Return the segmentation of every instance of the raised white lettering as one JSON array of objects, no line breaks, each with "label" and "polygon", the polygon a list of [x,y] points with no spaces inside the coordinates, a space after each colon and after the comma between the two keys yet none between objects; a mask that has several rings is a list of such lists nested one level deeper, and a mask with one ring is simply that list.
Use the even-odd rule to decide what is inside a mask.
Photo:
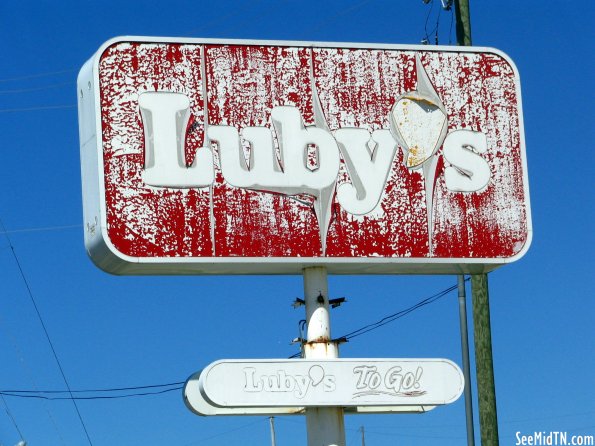
[{"label": "raised white lettering", "polygon": [[185,147],[186,130],[190,116],[190,102],[187,96],[179,93],[163,92],[144,92],[139,95],[139,103],[140,111],[143,122],[145,142],[145,167],[142,178],[147,185],[158,187],[186,188],[211,186],[214,179],[213,157],[209,148],[204,147],[198,150],[191,166],[186,166],[184,153]]},{"label": "raised white lettering", "polygon": [[318,366],[314,366],[320,368],[320,376],[310,373],[307,375],[295,375],[289,374],[283,369],[277,370],[275,374],[258,374],[257,369],[252,367],[247,367],[243,369],[244,375],[244,392],[267,392],[269,393],[288,392],[293,393],[297,398],[302,399],[308,394],[309,389],[316,388],[320,385],[323,392],[332,392],[336,390],[336,377],[333,375],[327,375],[322,367]]},{"label": "raised white lettering", "polygon": [[310,385],[311,381],[310,377],[308,376],[296,375],[294,378],[297,385],[296,386],[295,393],[298,398],[303,398],[306,394]]},{"label": "raised white lettering", "polygon": [[[320,191],[334,184],[338,173],[340,160],[337,143],[330,133],[320,128],[303,126],[302,119],[298,109],[290,106],[274,107],[271,115],[274,127],[278,137],[280,160],[276,158],[271,131],[264,127],[247,127],[242,133],[243,139],[250,144],[250,166],[246,165],[237,128],[228,126],[209,126],[208,137],[219,145],[222,173],[228,183],[234,186],[253,190],[275,192],[291,195],[306,193],[320,198]],[[308,145],[316,145],[318,169],[310,170],[307,164]]]},{"label": "raised white lettering", "polygon": [[489,181],[491,174],[489,166],[487,162],[480,154],[487,151],[487,138],[484,133],[467,130],[455,130],[446,137],[444,144],[444,157],[451,165],[445,168],[444,176],[445,182],[448,189],[455,192],[473,192],[478,191],[486,187]]},{"label": "raised white lettering", "polygon": [[[338,203],[350,214],[365,215],[373,211],[379,204],[390,174],[397,147],[396,135],[402,140],[404,129],[376,130],[370,134],[366,129],[358,128],[337,129],[333,135],[326,127],[305,126],[299,108],[292,106],[276,106],[271,111],[271,127],[247,127],[240,132],[233,126],[209,126],[206,130],[207,139],[217,144],[222,175],[230,185],[240,188],[289,195],[307,194],[314,197],[313,209],[319,223],[323,254],[331,215],[331,206],[336,192]],[[186,131],[190,116],[190,100],[185,94],[161,91],[139,93],[139,106],[144,128],[145,144],[145,167],[142,174],[145,184],[155,187],[190,188],[210,187],[214,181],[214,164],[211,149],[207,147],[199,148],[191,166],[186,165],[185,147]],[[454,192],[476,192],[488,186],[491,174],[489,163],[480,155],[487,151],[487,138],[485,134],[468,130],[454,130],[444,138],[443,151],[446,164],[444,177],[447,188]],[[435,153],[445,132],[444,123],[440,120],[431,126],[431,141],[424,150],[416,155],[429,171],[433,167],[426,163],[428,154]],[[408,136],[419,136],[425,121],[420,116],[408,114]],[[342,154],[350,181],[336,187]],[[411,168],[419,167],[410,158],[414,155],[412,145],[402,141],[408,151],[407,166]],[[368,386],[372,377],[369,370],[361,370],[360,384]],[[426,113],[443,111],[441,104],[431,107],[422,101]],[[426,92],[427,100],[439,101],[435,93]],[[244,154],[243,143],[249,145],[249,161]],[[407,96],[407,100],[413,104],[414,98]],[[396,118],[391,120],[391,126],[395,127]],[[432,189],[426,184],[426,194]],[[433,177],[425,171],[430,181]],[[278,145],[276,150],[274,134]]]},{"label": "raised white lettering", "polygon": [[[351,184],[347,183],[341,184],[337,190],[337,197],[340,204],[347,212],[357,215],[364,215],[372,211],[378,204],[383,193],[397,147],[396,143],[389,130],[377,130],[373,132],[371,138],[369,132],[364,129],[348,128],[336,130],[335,136],[346,164],[347,170],[351,180]],[[371,151],[368,146],[369,141],[373,143]]]},{"label": "raised white lettering", "polygon": [[261,383],[255,380],[254,376],[256,371],[254,368],[244,368],[245,380],[245,385],[244,387],[247,392],[258,392],[262,391],[263,387]]}]

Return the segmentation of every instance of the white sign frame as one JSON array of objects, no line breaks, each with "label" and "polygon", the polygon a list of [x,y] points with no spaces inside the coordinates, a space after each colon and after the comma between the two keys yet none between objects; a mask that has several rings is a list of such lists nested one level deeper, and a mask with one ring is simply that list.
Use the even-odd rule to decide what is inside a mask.
[{"label": "white sign frame", "polygon": [[[111,273],[127,275],[181,274],[300,274],[305,267],[324,266],[332,274],[481,274],[517,260],[525,254],[531,244],[532,230],[525,148],[525,143],[520,86],[516,67],[507,55],[496,49],[481,47],[435,46],[355,43],[213,39],[126,36],[112,39],[104,43],[80,71],[77,84],[79,92],[79,122],[83,187],[85,242],[88,253],[97,266]],[[395,50],[420,52],[493,53],[505,59],[511,66],[515,73],[518,102],[524,193],[526,209],[527,238],[523,248],[512,257],[487,258],[474,258],[344,257],[171,257],[134,257],[121,253],[111,242],[108,233],[105,197],[104,170],[102,159],[101,121],[99,77],[99,61],[105,50],[119,42],[203,44],[258,45],[296,47]]]},{"label": "white sign frame", "polygon": [[[220,360],[209,365],[199,374],[198,379],[191,379],[187,385],[185,392],[192,401],[203,400],[208,406],[222,408],[240,408],[367,407],[379,407],[396,406],[419,407],[444,405],[454,402],[463,392],[465,380],[459,367],[452,361],[445,359],[383,359],[340,359],[318,360],[299,359],[295,360],[281,359],[251,360]],[[198,391],[201,397],[195,396]]]},{"label": "white sign frame", "polygon": [[[197,415],[204,416],[271,416],[304,415],[306,407],[241,407],[237,408],[221,407],[211,405],[202,395],[199,384],[200,371],[190,377],[185,384],[183,395],[185,404],[190,411]],[[423,413],[433,410],[436,406],[354,406],[344,408],[344,413],[348,415],[360,414]]]}]

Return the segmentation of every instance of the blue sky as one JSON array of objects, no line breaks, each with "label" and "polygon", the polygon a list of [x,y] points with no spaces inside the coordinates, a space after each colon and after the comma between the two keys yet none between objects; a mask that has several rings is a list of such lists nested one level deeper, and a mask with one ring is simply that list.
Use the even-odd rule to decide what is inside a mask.
[{"label": "blue sky", "polygon": [[[1,61],[0,66],[0,218],[10,239],[0,237],[0,390],[63,390],[64,384],[27,289],[29,287],[72,390],[105,389],[177,383],[218,358],[286,358],[298,350],[288,343],[297,336],[303,312],[290,307],[293,298],[303,295],[300,276],[115,277],[98,270],[87,257],[83,243],[76,85],[77,71],[107,39],[122,35],[418,44],[427,34],[434,44],[439,7],[436,0],[432,10],[420,0],[299,2],[287,1],[154,2],[107,1],[13,2],[0,6]],[[524,258],[489,274],[494,364],[501,444],[516,444],[515,432],[565,431],[571,434],[595,434],[595,354],[593,255],[593,138],[593,59],[592,2],[471,1],[473,44],[498,48],[510,56],[520,71],[534,233],[532,246]],[[197,417],[184,407],[180,389],[158,395],[77,401],[81,417],[93,445],[216,445],[229,444],[260,445],[269,443],[268,419],[261,417]],[[359,337],[340,347],[343,357],[445,357],[461,364],[457,298],[455,292],[397,321]],[[456,283],[455,276],[331,276],[330,295],[347,297],[349,302],[333,312],[333,336],[339,336],[405,308]],[[423,415],[363,415],[346,417],[347,445],[361,444],[358,429],[364,425],[368,445],[459,445],[465,443],[465,403],[461,400]],[[23,437],[31,445],[83,445],[89,443],[72,401],[6,397],[0,403],[0,445],[14,445]],[[306,433],[304,417],[277,417],[277,442],[282,445],[305,444]],[[456,42],[450,12],[441,12],[438,25],[438,43]]]}]

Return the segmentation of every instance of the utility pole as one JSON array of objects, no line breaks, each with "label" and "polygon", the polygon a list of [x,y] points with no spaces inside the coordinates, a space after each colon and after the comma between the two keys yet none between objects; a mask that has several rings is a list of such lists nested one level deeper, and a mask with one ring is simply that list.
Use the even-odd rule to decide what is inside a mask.
[{"label": "utility pole", "polygon": [[360,427],[361,433],[361,446],[365,446],[365,435],[364,426],[362,426]]},{"label": "utility pole", "polygon": [[471,33],[471,28],[469,8],[469,0],[455,0],[456,28],[457,41],[458,45],[465,46],[472,46]]},{"label": "utility pole", "polygon": [[[499,445],[494,375],[492,352],[488,286],[487,273],[471,275],[471,281],[474,330],[474,338],[478,394],[481,441],[482,446],[495,446]],[[462,46],[472,46],[471,31],[471,25],[469,7],[469,0],[455,0],[457,43]]]},{"label": "utility pole", "polygon": [[478,394],[481,441],[482,446],[495,446],[499,445],[494,375],[493,366],[488,286],[487,274],[471,275],[474,330],[474,337]]}]

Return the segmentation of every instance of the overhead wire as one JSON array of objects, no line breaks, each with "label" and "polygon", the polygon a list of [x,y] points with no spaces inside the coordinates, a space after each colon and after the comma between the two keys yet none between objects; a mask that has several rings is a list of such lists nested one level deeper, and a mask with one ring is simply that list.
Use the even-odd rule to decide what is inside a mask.
[{"label": "overhead wire", "polygon": [[66,109],[70,109],[78,107],[76,104],[67,104],[65,105],[56,105],[44,106],[26,107],[20,108],[0,109],[0,113],[28,112],[29,111],[51,110]]},{"label": "overhead wire", "polygon": [[76,83],[73,81],[68,81],[70,82],[65,82],[54,84],[44,86],[27,88],[20,89],[4,90],[0,90],[0,95],[13,94],[17,94],[33,92],[47,90],[57,88],[59,88],[67,85],[72,86]]},{"label": "overhead wire", "polygon": [[164,394],[169,392],[181,390],[183,386],[173,388],[148,392],[140,392],[122,395],[113,395],[75,396],[71,394],[68,396],[47,396],[38,394],[26,393],[13,393],[5,391],[0,391],[0,395],[5,396],[31,399],[54,400],[71,400],[73,401],[84,400],[120,399],[125,398],[146,396]]},{"label": "overhead wire", "polygon": [[8,234],[19,233],[34,232],[55,231],[59,230],[80,228],[84,226],[81,224],[74,225],[70,225],[50,226],[40,227],[26,228],[7,230],[0,231],[0,234]]},{"label": "overhead wire", "polygon": [[125,391],[150,389],[168,387],[184,385],[184,381],[170,383],[127,387],[113,388],[93,389],[65,390],[21,390],[7,389],[0,390],[0,392],[13,393],[21,393],[25,394],[30,393],[51,394],[70,393],[96,393]]},{"label": "overhead wire", "polygon": [[84,421],[82,415],[74,398],[64,371],[44,321],[42,317],[23,269],[17,255],[11,240],[8,234],[1,219],[0,220],[0,229],[3,233],[9,245],[12,255],[17,266],[31,302],[40,323],[57,365],[63,380],[70,395],[76,412],[87,439],[90,445],[93,445],[88,431]]},{"label": "overhead wire", "polygon": [[453,8],[451,8],[450,11],[451,17],[449,29],[449,45],[453,44],[452,43],[452,34],[454,19],[454,15]]},{"label": "overhead wire", "polygon": [[434,0],[430,0],[430,8],[427,14],[425,22],[424,29],[425,35],[423,40],[421,41],[424,43],[428,44],[430,39],[429,35],[431,32],[429,34],[428,29],[428,24],[433,8],[434,4]]},{"label": "overhead wire", "polygon": [[[352,331],[338,338],[347,341],[379,328],[400,318],[422,307],[430,304],[442,298],[458,288],[456,284],[424,299],[409,307],[387,316],[373,323],[364,326],[358,329]],[[289,359],[293,359],[301,356],[301,351],[289,356]],[[468,277],[465,281],[469,281]]]},{"label": "overhead wire", "polygon": [[63,70],[48,72],[25,75],[16,77],[0,79],[0,83],[9,82],[39,78],[53,76],[61,74],[70,73],[78,71],[77,69],[67,69]]},{"label": "overhead wire", "polygon": [[433,12],[434,0],[429,0],[425,3],[430,3],[430,7],[426,16],[424,27],[424,37],[421,42],[425,44],[430,44],[430,36],[433,35],[434,39],[434,44],[439,45],[440,27],[441,15],[443,10],[449,12],[451,17],[450,21],[449,32],[449,45],[452,44],[452,30],[454,19],[454,14],[452,4],[447,4],[443,2],[441,6],[439,6],[435,24],[433,28],[429,32],[428,25],[430,21],[430,18]]},{"label": "overhead wire", "polygon": [[[151,385],[101,389],[65,390],[46,390],[42,391],[20,390],[1,390],[0,394],[13,397],[34,397],[42,399],[83,399],[87,400],[100,399],[111,399],[153,395],[165,393],[170,391],[183,389],[183,381],[164,384],[157,384]],[[345,334],[342,338],[349,340],[379,328],[400,318],[405,316],[418,309],[437,301],[459,287],[454,285],[424,299],[409,307],[389,315],[373,323],[364,326]],[[101,396],[75,397],[74,393],[98,393],[137,390],[162,388],[176,386],[175,388],[152,392],[133,393],[124,395],[111,396]],[[68,393],[69,397],[45,397],[44,394],[59,394]],[[289,357],[291,359],[301,356],[301,351]]]},{"label": "overhead wire", "polygon": [[430,304],[449,294],[451,292],[459,287],[455,284],[429,297],[424,299],[413,305],[383,318],[376,322],[367,325],[346,334],[341,337],[347,340],[362,335],[394,321],[422,307]]},{"label": "overhead wire", "polygon": [[[39,106],[10,108],[0,109],[0,114],[55,110],[63,110],[76,108],[78,104],[64,104],[58,105]],[[346,9],[344,9],[312,27],[309,32],[320,30],[326,24],[334,20],[339,17],[358,9],[364,5],[371,2],[371,0],[364,0]],[[76,72],[76,69],[69,69],[10,78],[0,79],[0,82],[9,82],[47,77],[62,74]],[[44,90],[70,84],[71,82],[55,84],[49,86],[35,87],[17,90],[8,90],[0,91],[0,95],[11,93],[20,93]],[[222,18],[211,21],[187,34],[188,35],[192,34],[198,30],[223,21],[225,18],[237,15],[239,11],[235,11]],[[254,3],[249,3],[249,7],[254,7]],[[271,8],[267,8],[267,13],[271,13]],[[260,13],[257,17],[261,18],[264,14]],[[257,4],[262,2],[264,0],[259,0]],[[279,4],[284,2],[276,2]]]},{"label": "overhead wire", "polygon": [[[31,383],[34,389],[33,392],[39,391],[31,368],[27,366],[22,352],[19,346],[8,325],[4,324],[4,320],[0,316],[0,327],[2,331],[12,344],[15,353],[18,359],[19,364],[23,372],[23,375],[28,376]],[[62,446],[66,444],[56,421],[47,404],[44,403],[43,406]]]},{"label": "overhead wire", "polygon": [[[76,108],[77,104],[65,104],[63,105],[56,105],[38,106],[24,107],[4,108],[0,109],[0,113],[4,114],[11,113],[36,111],[55,110]],[[47,90],[62,87],[68,85],[73,85],[75,81],[67,81],[69,82],[55,83],[50,85],[21,88],[15,88],[4,90],[0,90],[0,95],[20,94],[24,93]],[[35,79],[67,73],[75,72],[77,70],[71,69],[67,70],[63,70],[16,77],[10,78],[0,79],[0,83],[13,82],[17,81]]]},{"label": "overhead wire", "polygon": [[[17,398],[33,399],[37,399],[49,401],[62,400],[99,400],[118,399],[136,397],[140,397],[165,394],[170,392],[182,390],[184,382],[176,382],[174,383],[128,387],[105,389],[62,390],[16,390],[6,389],[0,390],[0,395]],[[102,393],[123,392],[133,390],[143,390],[145,389],[161,389],[142,392],[137,392],[114,395],[102,395]],[[99,393],[99,395],[75,396],[74,394],[80,395],[86,393]],[[66,394],[68,396],[60,396]]]},{"label": "overhead wire", "polygon": [[19,435],[21,441],[25,441],[22,433],[14,417],[11,412],[5,399],[3,395],[0,394],[0,397],[3,403],[7,415],[11,421]]},{"label": "overhead wire", "polygon": [[439,31],[440,19],[442,11],[442,8],[439,8],[438,14],[435,26],[435,44],[438,45],[439,43]]}]

